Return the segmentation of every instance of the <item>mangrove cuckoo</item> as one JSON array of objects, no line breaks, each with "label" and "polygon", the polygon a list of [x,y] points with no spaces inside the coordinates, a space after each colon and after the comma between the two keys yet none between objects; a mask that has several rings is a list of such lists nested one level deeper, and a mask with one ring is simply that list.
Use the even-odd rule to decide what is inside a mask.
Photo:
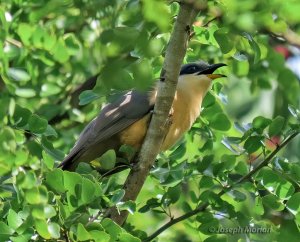
[{"label": "mangrove cuckoo", "polygon": [[[82,132],[74,146],[59,166],[67,170],[75,170],[79,162],[90,162],[96,159],[112,148],[116,153],[123,144],[131,146],[137,151],[141,148],[151,117],[155,102],[157,91],[157,86],[151,91],[145,93],[133,90],[128,92],[115,101],[105,106],[97,117],[88,124]],[[214,71],[220,67],[225,66],[225,64],[208,64],[203,61],[183,65],[181,69],[174,99],[172,106],[171,123],[162,144],[160,150],[164,151],[173,146],[192,125],[200,113],[201,105],[203,99],[210,87],[213,80],[225,76],[220,74],[213,74]]]}]

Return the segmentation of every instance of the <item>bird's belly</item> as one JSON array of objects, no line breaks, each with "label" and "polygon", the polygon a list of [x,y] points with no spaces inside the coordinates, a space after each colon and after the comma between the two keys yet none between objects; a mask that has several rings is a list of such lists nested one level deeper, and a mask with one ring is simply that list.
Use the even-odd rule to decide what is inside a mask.
[{"label": "bird's belly", "polygon": [[138,150],[141,146],[145,137],[148,127],[150,119],[151,114],[147,114],[141,119],[137,121],[121,132],[120,132],[119,136],[121,145],[122,144],[125,144],[133,147]]},{"label": "bird's belly", "polygon": [[163,142],[161,149],[163,151],[167,150],[173,146],[183,135],[190,127],[190,122],[185,121],[181,120],[173,120],[172,124],[169,129]]},{"label": "bird's belly", "polygon": [[173,104],[173,108],[172,123],[163,142],[161,149],[163,151],[167,150],[173,146],[183,135],[185,132],[189,130],[198,116],[199,116],[200,112],[199,104],[192,107],[187,103],[184,105],[180,104],[175,100]]}]

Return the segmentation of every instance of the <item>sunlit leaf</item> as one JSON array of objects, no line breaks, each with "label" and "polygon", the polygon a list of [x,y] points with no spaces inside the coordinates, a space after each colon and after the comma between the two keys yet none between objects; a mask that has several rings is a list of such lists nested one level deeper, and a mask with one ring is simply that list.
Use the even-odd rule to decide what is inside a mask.
[{"label": "sunlit leaf", "polygon": [[25,70],[16,68],[9,68],[8,71],[7,75],[13,79],[13,80],[23,82],[28,82],[31,78],[30,76]]},{"label": "sunlit leaf", "polygon": [[34,133],[39,133],[39,134],[44,132],[47,128],[48,123],[47,120],[42,118],[35,114],[32,114],[29,119],[28,122],[30,131],[32,131]]},{"label": "sunlit leaf", "polygon": [[85,105],[93,101],[98,99],[99,98],[101,97],[95,93],[91,90],[87,90],[83,92],[79,95],[79,101],[80,99],[79,105]]},{"label": "sunlit leaf", "polygon": [[280,134],[283,128],[285,123],[285,119],[281,116],[277,116],[272,122],[269,127],[269,133],[270,137],[272,137]]}]

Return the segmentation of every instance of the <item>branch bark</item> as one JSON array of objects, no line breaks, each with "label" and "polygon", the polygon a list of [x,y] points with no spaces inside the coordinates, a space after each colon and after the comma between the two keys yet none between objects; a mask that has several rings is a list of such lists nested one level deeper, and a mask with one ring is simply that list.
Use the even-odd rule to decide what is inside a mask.
[{"label": "branch bark", "polygon": [[[165,59],[162,69],[154,111],[147,134],[138,157],[138,161],[132,169],[127,178],[124,185],[125,194],[122,201],[126,201],[130,200],[135,201],[146,179],[159,151],[168,126],[168,117],[174,97],[181,65],[186,52],[190,31],[190,27],[193,21],[196,16],[196,12],[191,4],[181,3],[178,15],[167,47]],[[120,214],[117,209],[114,207],[108,211],[110,218],[120,225],[124,223],[128,215],[128,211],[122,211]]]},{"label": "branch bark", "polygon": [[[219,198],[220,197],[230,191],[239,184],[240,184],[246,181],[250,178],[262,168],[268,165],[270,162],[282,148],[283,148],[292,140],[299,134],[299,132],[295,132],[288,137],[279,145],[277,147],[274,151],[265,158],[262,162],[246,175],[244,176],[240,179],[234,184],[228,187],[222,189],[218,194]],[[165,224],[144,240],[143,242],[148,242],[152,240],[158,236],[160,234],[170,227],[175,224],[191,217],[199,213],[204,211],[210,204],[207,202],[202,202],[198,207],[191,211],[183,215],[171,220]]]},{"label": "branch bark", "polygon": [[300,48],[300,36],[295,32],[292,29],[288,28],[285,32],[281,33],[275,33],[268,30],[266,32],[272,36],[273,37],[278,39],[279,38],[280,38],[285,41],[289,44],[297,47]]}]

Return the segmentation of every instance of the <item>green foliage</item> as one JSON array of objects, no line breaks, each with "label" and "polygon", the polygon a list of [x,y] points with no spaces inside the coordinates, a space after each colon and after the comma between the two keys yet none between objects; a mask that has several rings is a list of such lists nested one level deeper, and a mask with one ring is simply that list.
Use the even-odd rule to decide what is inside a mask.
[{"label": "green foliage", "polygon": [[[299,2],[295,1],[269,1],[237,0],[207,1],[207,8],[203,9],[191,29],[192,33],[185,61],[195,61],[200,58],[210,62],[223,62],[229,65],[217,71],[229,77],[216,80],[203,101],[201,115],[188,133],[173,149],[159,155],[137,201],[122,202],[125,192],[122,188],[127,172],[104,178],[87,164],[80,164],[76,173],[55,168],[74,143],[84,125],[95,117],[102,105],[116,98],[119,93],[129,89],[149,90],[159,76],[172,26],[179,8],[176,3],[169,4],[160,0],[101,0],[79,1],[69,0],[8,0],[0,2],[0,241],[55,241],[68,239],[72,241],[142,241],[159,227],[164,221],[192,211],[204,202],[209,205],[204,211],[171,227],[159,237],[158,241],[283,241],[298,241],[300,224],[300,190],[299,137],[292,142],[249,179],[239,183],[240,179],[268,157],[284,140],[300,130],[299,82],[293,72],[286,67],[284,58],[273,49],[278,42],[273,33],[284,36],[291,31],[300,34]],[[105,216],[106,210],[114,204],[119,211],[126,210],[131,214],[125,226],[121,227]],[[216,228],[243,228],[251,226],[271,229],[271,233],[237,233],[217,234]],[[101,169],[111,169],[117,161],[115,152],[110,149],[97,162]],[[129,156],[133,156],[135,152],[124,146],[119,150]],[[89,78],[99,73],[98,77]]]}]

